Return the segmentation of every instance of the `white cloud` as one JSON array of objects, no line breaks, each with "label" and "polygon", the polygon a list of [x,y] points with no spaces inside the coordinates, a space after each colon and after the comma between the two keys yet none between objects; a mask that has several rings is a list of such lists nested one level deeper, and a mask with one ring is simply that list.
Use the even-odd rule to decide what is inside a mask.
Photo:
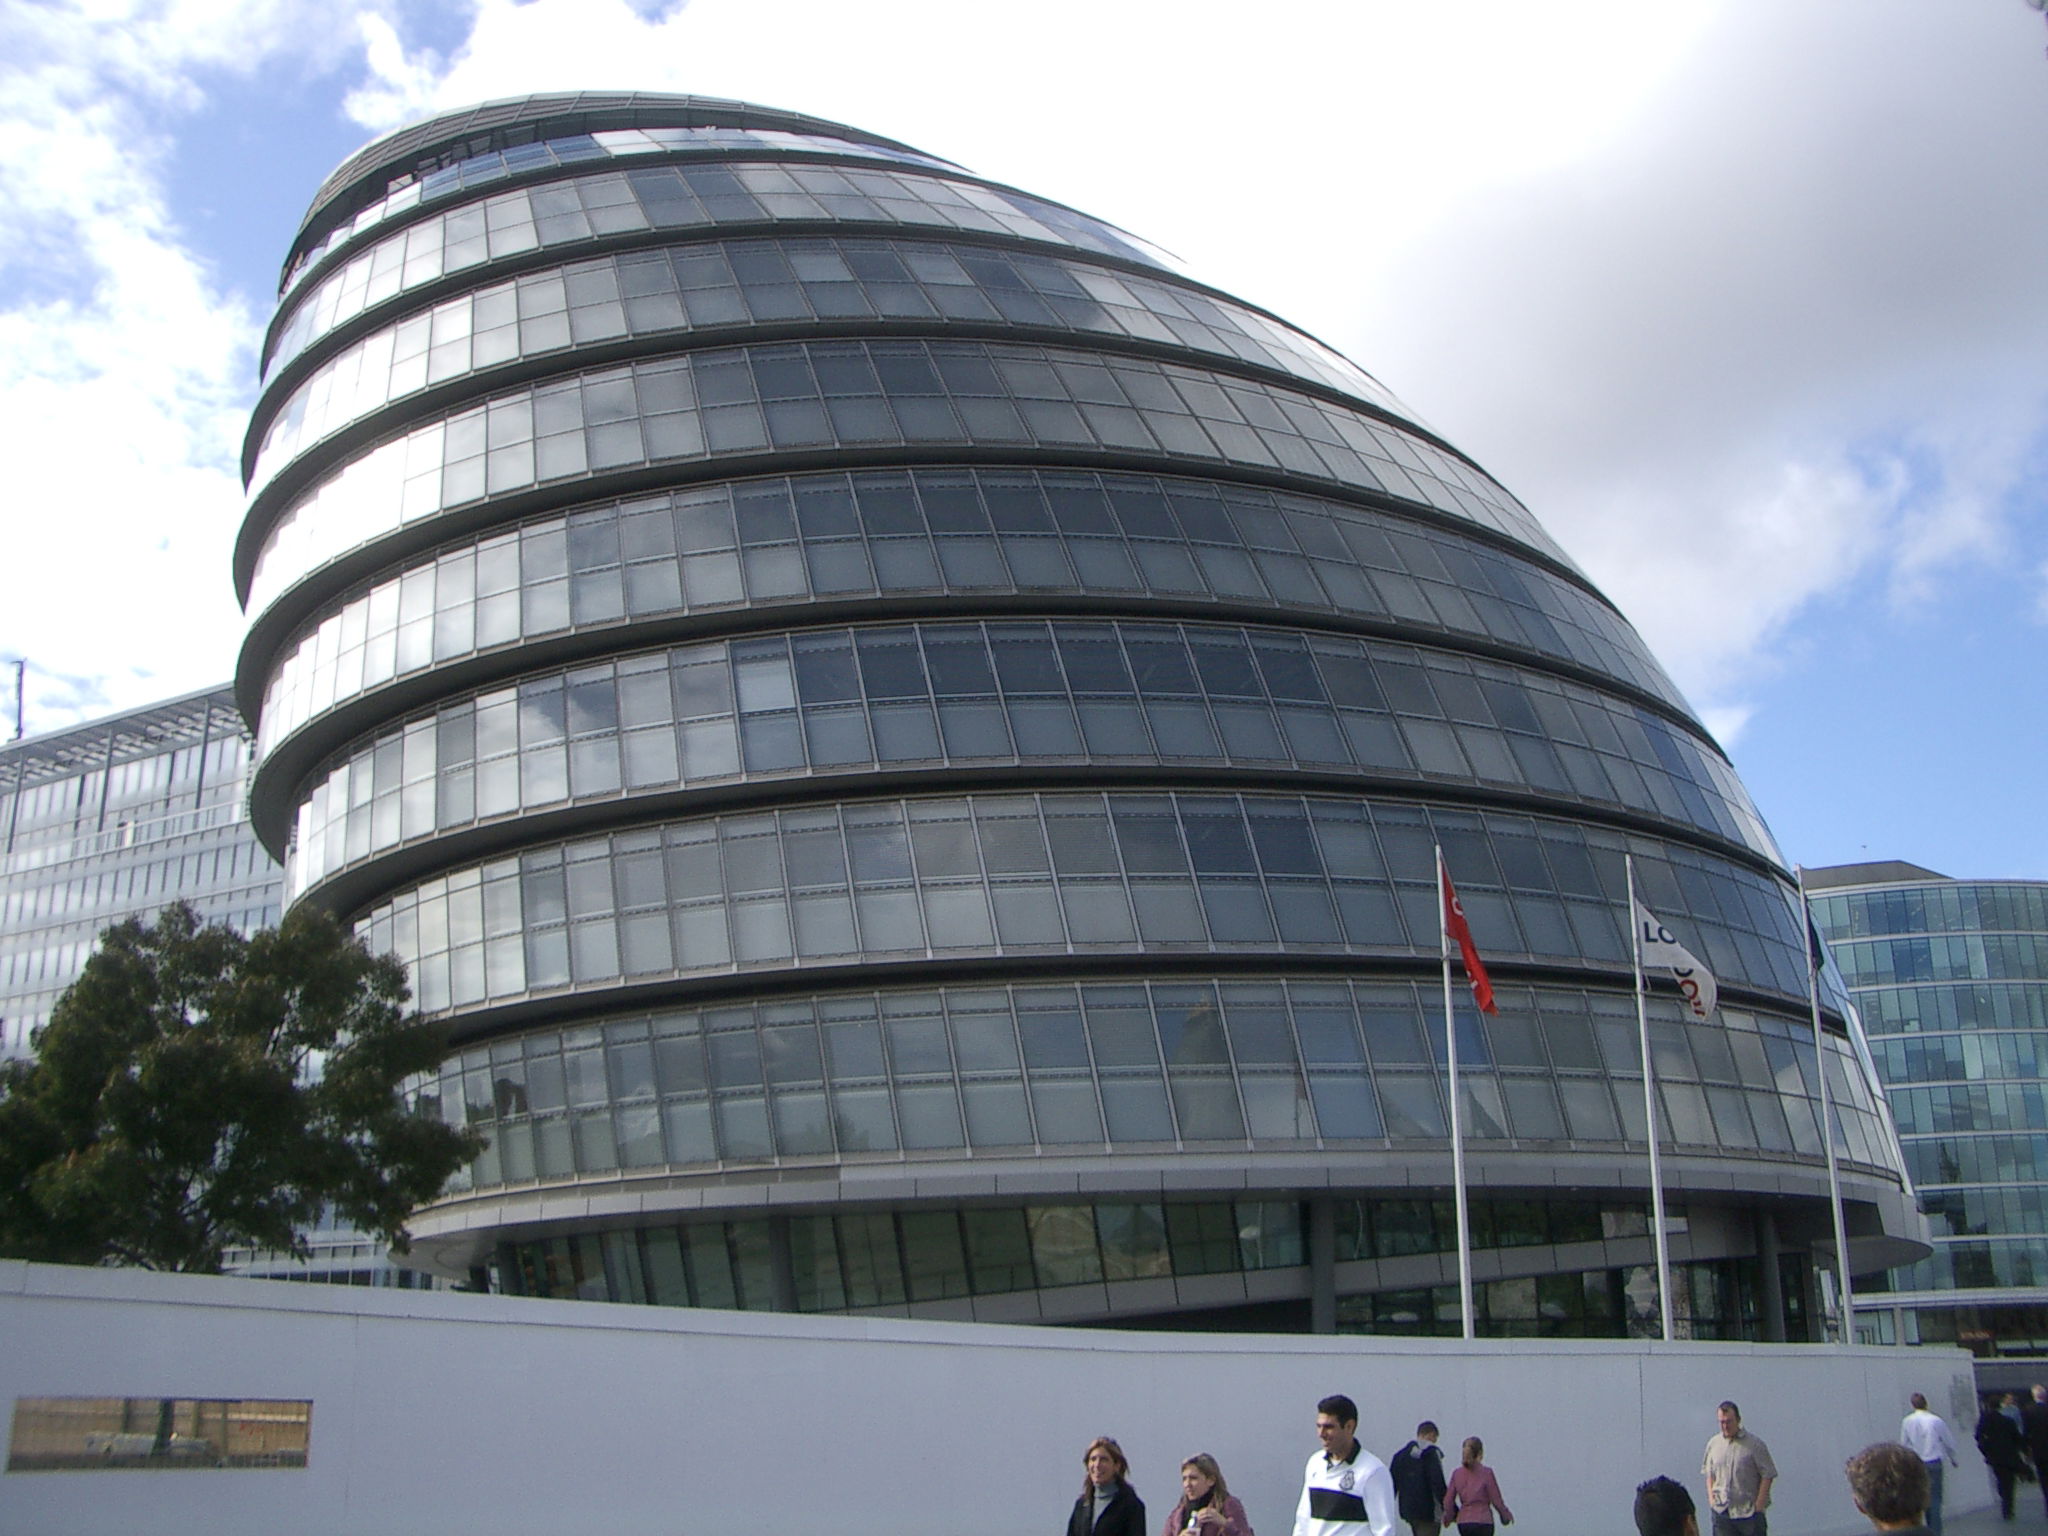
[{"label": "white cloud", "polygon": [[344,98],[344,109],[351,120],[380,133],[429,114],[435,109],[443,62],[434,51],[425,47],[409,57],[398,31],[388,18],[374,13],[358,16],[356,25],[364,47],[367,79]]},{"label": "white cloud", "polygon": [[1753,708],[1747,705],[1710,707],[1700,711],[1701,721],[1724,750],[1732,750],[1740,741],[1754,714]]},{"label": "white cloud", "polygon": [[29,725],[42,730],[222,680],[230,668],[241,625],[226,572],[241,503],[236,457],[251,392],[259,317],[217,284],[183,241],[163,191],[171,122],[203,103],[202,77],[250,70],[280,52],[317,51],[323,30],[307,5],[265,0],[131,4],[12,6],[0,32],[0,199],[0,416],[9,435],[8,601],[0,612],[0,651],[30,660]]},{"label": "white cloud", "polygon": [[1946,579],[1961,569],[1992,566],[2016,556],[2021,530],[2015,526],[2011,495],[2031,471],[2030,451],[2040,438],[2042,416],[2048,413],[2048,393],[2030,399],[2020,390],[2006,400],[1977,400],[1975,410],[1959,409],[1953,400],[1901,451],[1902,464],[1925,475],[1930,482],[1918,488],[1909,514],[1898,519],[1888,594],[1895,608],[1919,608],[1942,600]]},{"label": "white cloud", "polygon": [[[1514,488],[1632,615],[1681,683],[1720,713],[1771,670],[1779,638],[1814,599],[1872,571],[1897,602],[1941,601],[1959,570],[2000,558],[2013,540],[2011,497],[2048,418],[2037,366],[2048,332],[2040,291],[2048,234],[2033,149],[2048,128],[2036,26],[2025,12],[1866,6],[1853,28],[1820,7],[1725,7],[1695,53],[1622,135],[1582,159],[1456,206],[1383,268],[1384,285],[1346,327],[1385,375]],[[1692,570],[1703,595],[1676,601],[1670,571]]]},{"label": "white cloud", "polygon": [[407,52],[396,30],[381,17],[365,17],[362,23],[369,79],[345,103],[351,117],[373,131],[384,132],[431,113],[496,98],[550,90],[638,88],[704,92],[701,83],[693,85],[695,60],[680,40],[695,27],[696,9],[644,17],[623,0],[474,0],[469,31],[461,46],[446,58],[426,47]]}]

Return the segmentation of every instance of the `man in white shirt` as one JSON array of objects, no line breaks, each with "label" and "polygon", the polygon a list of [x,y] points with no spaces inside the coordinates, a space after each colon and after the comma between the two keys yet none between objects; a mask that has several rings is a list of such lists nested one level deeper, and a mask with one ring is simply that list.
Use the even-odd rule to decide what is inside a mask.
[{"label": "man in white shirt", "polygon": [[1295,1536],[1395,1536],[1397,1503],[1390,1473],[1384,1463],[1363,1448],[1356,1437],[1359,1410],[1349,1397],[1335,1394],[1318,1402],[1317,1431],[1323,1448],[1309,1458],[1293,1530]]},{"label": "man in white shirt", "polygon": [[1930,1411],[1924,1394],[1915,1391],[1910,1397],[1912,1411],[1903,1419],[1899,1439],[1901,1444],[1915,1453],[1926,1465],[1929,1481],[1929,1500],[1924,1523],[1933,1536],[1941,1536],[1943,1479],[1946,1465],[1959,1465],[1959,1453],[1953,1434],[1944,1420]]}]

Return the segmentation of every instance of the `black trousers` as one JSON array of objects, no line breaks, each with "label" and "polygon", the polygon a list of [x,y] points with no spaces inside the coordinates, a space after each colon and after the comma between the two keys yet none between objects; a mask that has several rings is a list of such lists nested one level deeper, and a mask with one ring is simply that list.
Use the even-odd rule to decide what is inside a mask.
[{"label": "black trousers", "polygon": [[1992,1465],[1991,1470],[2000,1503],[2002,1518],[2009,1520],[2014,1518],[2014,1497],[2016,1472],[2014,1468]]}]

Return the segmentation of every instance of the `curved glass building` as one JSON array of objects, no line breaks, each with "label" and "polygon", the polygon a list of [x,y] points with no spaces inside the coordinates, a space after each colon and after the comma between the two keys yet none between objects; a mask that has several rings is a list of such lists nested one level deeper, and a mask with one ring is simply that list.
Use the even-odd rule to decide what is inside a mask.
[{"label": "curved glass building", "polygon": [[1889,861],[1806,871],[1816,919],[1860,1013],[1914,1179],[1933,1224],[1933,1254],[1890,1272],[1858,1298],[1863,1329],[1888,1341],[1963,1344],[1980,1357],[1979,1378],[1985,1386],[2022,1387],[2039,1375],[2039,1362],[2004,1373],[1993,1361],[2048,1353],[2048,1119],[2048,882],[1954,880],[1908,863]]},{"label": "curved glass building", "polygon": [[[529,1292],[716,1305],[1207,1326],[1427,1331],[1455,1324],[1433,844],[1442,844],[1503,1001],[1461,1044],[1484,1324],[1492,1333],[1622,1333],[1656,1316],[1622,867],[1632,852],[1647,901],[1721,977],[1724,1013],[1696,1028],[1659,998],[1656,1036],[1686,1322],[1701,1335],[1797,1337],[1812,1314],[1807,1247],[1827,1226],[1803,947],[1785,865],[1727,761],[1630,627],[1511,495],[1344,357],[1112,226],[872,134],[794,114],[694,97],[588,94],[501,101],[403,130],[364,149],[322,187],[290,253],[244,459],[251,493],[235,570],[250,613],[237,693],[258,734],[251,816],[286,866],[287,900],[328,904],[410,965],[419,1005],[451,1020],[459,1047],[421,1104],[488,1129],[491,1148],[415,1225],[419,1262]],[[1900,1155],[1838,1011],[1828,1059],[1856,1231],[1909,1231]]]}]

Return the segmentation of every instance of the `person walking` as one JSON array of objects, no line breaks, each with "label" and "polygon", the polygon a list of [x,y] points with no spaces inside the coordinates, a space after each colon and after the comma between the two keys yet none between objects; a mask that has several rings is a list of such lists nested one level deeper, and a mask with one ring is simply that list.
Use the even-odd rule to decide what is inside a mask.
[{"label": "person walking", "polygon": [[2015,1484],[2025,1460],[2024,1437],[2020,1425],[2002,1409],[1999,1394],[1985,1395],[1974,1433],[1975,1442],[1990,1470],[1999,1499],[2002,1519],[2013,1521]]},{"label": "person walking", "polygon": [[1219,1464],[1214,1457],[1202,1452],[1181,1463],[1182,1498],[1176,1503],[1166,1522],[1162,1536],[1254,1536],[1242,1502],[1230,1494]]},{"label": "person walking", "polygon": [[1413,1536],[1437,1536],[1441,1529],[1441,1506],[1447,1489],[1442,1450],[1438,1445],[1439,1431],[1435,1423],[1426,1419],[1417,1425],[1414,1438],[1391,1458],[1388,1468],[1394,1485],[1399,1515],[1408,1525]]},{"label": "person walking", "polygon": [[1777,1470],[1764,1441],[1743,1427],[1739,1407],[1732,1401],[1723,1401],[1717,1408],[1718,1433],[1708,1441],[1701,1471],[1706,1481],[1712,1536],[1768,1536],[1767,1514]]},{"label": "person walking", "polygon": [[1483,1463],[1483,1441],[1474,1435],[1463,1442],[1460,1466],[1451,1473],[1442,1507],[1444,1524],[1456,1523],[1461,1536],[1494,1536],[1493,1514],[1497,1511],[1502,1525],[1513,1525],[1514,1517],[1502,1499],[1495,1473]]},{"label": "person walking", "polygon": [[2027,1447],[2040,1481],[2044,1499],[2044,1504],[2048,1504],[2048,1474],[2042,1474],[2042,1468],[2048,1468],[2048,1386],[2037,1384],[2031,1388],[2030,1400],[2022,1405],[2022,1428]]},{"label": "person walking", "polygon": [[1129,1465],[1115,1439],[1100,1436],[1090,1443],[1084,1455],[1085,1480],[1069,1520],[1068,1536],[1146,1536],[1144,1504],[1129,1484]]},{"label": "person walking", "polygon": [[1922,1460],[1926,1467],[1929,1489],[1925,1523],[1933,1536],[1941,1536],[1944,1471],[1946,1465],[1959,1465],[1959,1451],[1953,1434],[1946,1422],[1930,1410],[1924,1393],[1915,1392],[1910,1395],[1911,1412],[1902,1420],[1899,1442]]}]

